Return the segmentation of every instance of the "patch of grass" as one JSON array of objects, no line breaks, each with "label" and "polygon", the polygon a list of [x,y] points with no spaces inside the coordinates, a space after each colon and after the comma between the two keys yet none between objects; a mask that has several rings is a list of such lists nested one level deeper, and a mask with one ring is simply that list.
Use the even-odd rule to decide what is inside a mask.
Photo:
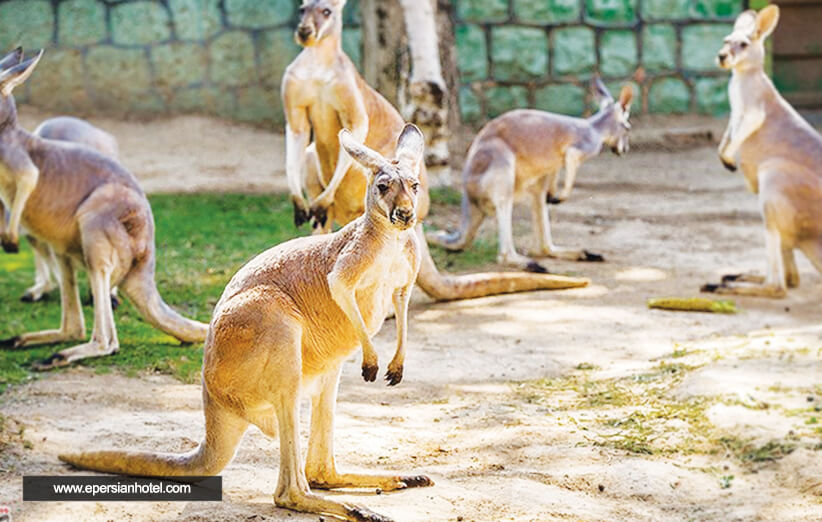
[{"label": "patch of grass", "polygon": [[462,192],[451,187],[436,187],[429,190],[429,194],[432,205],[461,206]]},{"label": "patch of grass", "polygon": [[787,439],[783,440],[772,440],[761,446],[756,446],[749,440],[740,439],[736,437],[725,436],[719,439],[719,443],[729,452],[743,463],[758,463],[778,460],[790,454],[797,448],[797,444],[793,441]]},{"label": "patch of grass", "polygon": [[[157,265],[156,282],[165,301],[186,316],[207,322],[227,282],[241,265],[263,250],[294,237],[310,233],[307,226],[297,231],[293,225],[291,204],[285,195],[158,195],[150,197],[156,225]],[[202,350],[200,345],[185,346],[144,322],[126,300],[114,314],[120,342],[120,350],[116,355],[81,362],[101,373],[114,367],[131,374],[147,370],[170,374],[189,383],[198,380],[202,359]],[[24,240],[19,255],[0,254],[0,287],[3,293],[0,299],[0,339],[36,330],[56,328],[61,323],[58,291],[45,303],[21,303],[18,298],[33,281],[32,252]],[[11,351],[0,351],[0,392],[10,385],[32,378],[29,365],[71,344],[64,344]],[[92,307],[84,306],[88,336],[93,322]],[[81,283],[81,296],[89,295],[84,278]]]}]

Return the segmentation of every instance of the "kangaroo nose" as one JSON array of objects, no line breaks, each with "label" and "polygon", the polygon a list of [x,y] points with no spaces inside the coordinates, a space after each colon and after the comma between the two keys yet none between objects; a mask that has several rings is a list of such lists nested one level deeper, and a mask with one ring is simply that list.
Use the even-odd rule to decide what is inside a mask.
[{"label": "kangaroo nose", "polygon": [[311,33],[311,29],[309,27],[305,26],[300,26],[297,30],[298,35],[301,40],[305,40],[309,37]]},{"label": "kangaroo nose", "polygon": [[719,53],[718,56],[718,58],[720,62],[724,62],[727,58],[727,54],[725,53]]},{"label": "kangaroo nose", "polygon": [[412,210],[400,209],[395,209],[394,214],[395,219],[401,221],[406,224],[410,222],[414,217],[414,213]]}]

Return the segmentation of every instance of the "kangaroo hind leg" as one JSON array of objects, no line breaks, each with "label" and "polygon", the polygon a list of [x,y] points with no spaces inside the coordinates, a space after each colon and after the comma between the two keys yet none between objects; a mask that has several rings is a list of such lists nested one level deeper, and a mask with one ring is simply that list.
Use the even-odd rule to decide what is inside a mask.
[{"label": "kangaroo hind leg", "polygon": [[310,435],[305,472],[311,487],[319,489],[348,488],[379,488],[386,491],[415,487],[433,486],[433,481],[425,475],[414,475],[410,476],[343,473],[337,471],[334,458],[333,439],[334,418],[340,370],[327,373],[323,378],[318,390],[312,398],[311,405],[311,416]]}]

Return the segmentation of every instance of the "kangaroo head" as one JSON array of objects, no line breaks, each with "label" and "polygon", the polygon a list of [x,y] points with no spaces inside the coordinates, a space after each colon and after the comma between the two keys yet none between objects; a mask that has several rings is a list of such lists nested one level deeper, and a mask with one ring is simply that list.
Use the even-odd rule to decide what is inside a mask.
[{"label": "kangaroo head", "polygon": [[717,57],[717,64],[724,69],[737,69],[758,68],[762,67],[765,57],[764,41],[772,33],[776,26],[779,18],[779,8],[775,5],[770,5],[758,12],[747,10],[740,14],[735,22],[732,32],[726,37]]},{"label": "kangaroo head", "polygon": [[629,151],[629,134],[631,127],[629,120],[630,114],[630,107],[633,97],[633,89],[628,83],[622,86],[618,100],[614,100],[610,92],[598,77],[594,79],[594,92],[600,107],[599,113],[604,115],[602,130],[604,143],[609,146],[616,155],[622,155]]},{"label": "kangaroo head", "polygon": [[348,130],[344,129],[339,132],[340,143],[351,157],[365,168],[369,175],[369,186],[366,198],[366,213],[375,213],[387,219],[391,225],[401,230],[405,230],[414,226],[416,222],[417,195],[420,189],[418,174],[423,155],[424,139],[422,132],[413,124],[406,124],[399,136],[394,159],[388,160],[375,151],[356,141]]},{"label": "kangaroo head", "polygon": [[299,10],[299,22],[295,35],[295,42],[304,47],[312,46],[333,32],[335,25],[342,24],[342,13],[346,0],[304,0]]},{"label": "kangaroo head", "polygon": [[0,126],[5,126],[7,123],[16,119],[16,108],[12,93],[13,89],[25,81],[31,74],[37,65],[43,53],[42,49],[35,57],[23,61],[23,50],[19,47],[0,59]]}]

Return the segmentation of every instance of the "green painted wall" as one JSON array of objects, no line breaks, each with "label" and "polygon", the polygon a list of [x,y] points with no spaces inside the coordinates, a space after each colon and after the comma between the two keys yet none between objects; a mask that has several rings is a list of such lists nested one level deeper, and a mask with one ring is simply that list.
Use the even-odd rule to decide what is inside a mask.
[{"label": "green painted wall", "polygon": [[[0,50],[22,45],[28,50],[47,48],[41,65],[17,96],[22,101],[65,113],[102,112],[119,116],[141,116],[187,112],[201,113],[268,126],[282,126],[283,118],[279,92],[281,74],[300,48],[292,40],[300,0],[0,0]],[[452,0],[456,25],[461,113],[466,121],[477,123],[511,108],[525,106],[581,115],[591,103],[588,86],[593,74],[599,74],[614,88],[642,69],[637,109],[655,112],[688,112],[719,113],[727,111],[726,78],[714,65],[712,60],[743,0]],[[344,47],[358,64],[362,54],[357,0],[349,0],[345,10]]]}]

